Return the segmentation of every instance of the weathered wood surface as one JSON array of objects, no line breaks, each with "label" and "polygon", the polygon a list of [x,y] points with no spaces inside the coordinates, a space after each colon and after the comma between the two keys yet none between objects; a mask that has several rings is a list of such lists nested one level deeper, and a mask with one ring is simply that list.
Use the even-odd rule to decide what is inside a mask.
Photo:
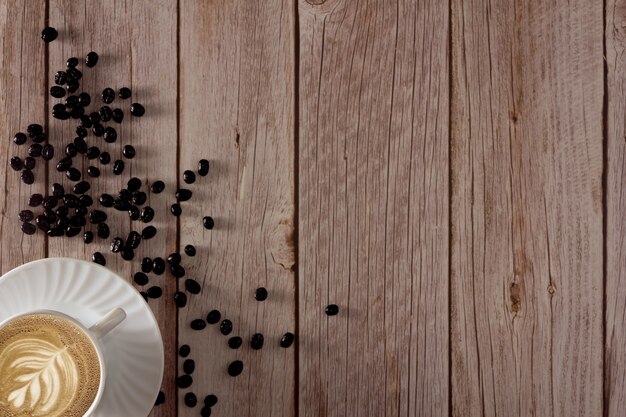
[{"label": "weathered wood surface", "polygon": [[537,7],[512,1],[452,0],[451,193],[451,282],[452,416],[602,416],[603,309],[602,153],[603,69],[602,44],[602,6],[585,1],[563,2]]}]

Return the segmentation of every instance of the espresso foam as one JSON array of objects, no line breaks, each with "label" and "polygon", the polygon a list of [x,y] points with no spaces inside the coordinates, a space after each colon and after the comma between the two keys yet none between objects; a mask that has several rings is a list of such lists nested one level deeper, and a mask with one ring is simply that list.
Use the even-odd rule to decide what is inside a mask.
[{"label": "espresso foam", "polygon": [[60,317],[47,314],[33,314],[15,319],[0,329],[0,417],[82,417],[92,404],[99,388],[101,371],[97,353],[92,343],[82,330],[71,322]]}]

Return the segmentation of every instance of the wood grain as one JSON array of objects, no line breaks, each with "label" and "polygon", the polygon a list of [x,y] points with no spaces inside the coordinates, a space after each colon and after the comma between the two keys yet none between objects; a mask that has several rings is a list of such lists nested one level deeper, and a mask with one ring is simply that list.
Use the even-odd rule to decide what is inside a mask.
[{"label": "wood grain", "polygon": [[0,194],[0,270],[4,273],[15,267],[27,262],[44,257],[46,252],[46,237],[41,232],[31,236],[21,234],[18,216],[19,211],[28,207],[28,198],[33,192],[43,193],[45,188],[45,168],[40,158],[34,172],[37,181],[31,186],[21,183],[20,172],[13,171],[8,165],[12,156],[16,155],[22,158],[28,157],[27,150],[31,140],[19,147],[12,142],[14,134],[20,131],[26,133],[27,126],[32,123],[45,124],[45,63],[46,59],[45,44],[39,36],[41,30],[45,25],[45,1],[40,0],[25,3],[20,7],[13,7],[6,2],[0,2],[0,57],[2,61],[2,69],[0,73],[0,107],[2,114],[0,121],[0,151],[3,167],[0,171],[0,183],[2,187]]},{"label": "wood grain", "polygon": [[452,0],[452,64],[451,135],[452,200],[451,279],[452,415],[457,416],[602,416],[602,112],[603,103],[602,6],[582,1],[529,4],[514,1]]},{"label": "wood grain", "polygon": [[[180,3],[180,174],[187,169],[196,170],[199,158],[207,158],[211,164],[209,175],[186,187],[195,192],[192,202],[182,203],[183,213],[180,219],[180,247],[193,243],[199,252],[188,269],[188,275],[203,283],[203,291],[197,296],[191,295],[189,305],[179,312],[179,343],[192,345],[191,357],[196,361],[193,390],[201,400],[210,392],[218,396],[220,402],[214,407],[213,416],[287,416],[295,414],[295,348],[283,349],[279,347],[280,337],[287,331],[295,332],[294,159],[294,6],[290,0],[211,2],[193,0]],[[189,326],[192,319],[205,318],[211,309],[220,309],[223,319],[232,320],[234,330],[230,336],[240,335],[245,343],[239,350],[228,349],[226,336],[220,334],[218,325],[211,325],[203,331],[193,331]],[[227,376],[227,365],[237,359],[244,361],[245,370],[238,378]],[[251,336],[258,332],[264,335],[265,347],[257,352],[249,347]],[[185,390],[181,390],[179,400],[179,416],[196,416],[199,410],[186,408],[181,402]],[[268,288],[269,298],[264,302],[257,302],[253,297],[255,289],[261,286]],[[215,218],[215,228],[209,231],[202,228],[202,218],[207,215]]]},{"label": "wood grain", "polygon": [[[448,2],[327,1],[320,4],[300,0],[299,147],[299,254],[300,366],[299,411],[301,416],[444,416],[449,414],[448,401],[448,104]],[[341,306],[339,316],[327,317],[323,308],[332,302]]]},{"label": "wood grain", "polygon": [[[86,177],[86,168],[90,165],[98,166],[103,174],[97,179],[88,179],[93,186],[89,193],[96,202],[93,207],[107,211],[111,235],[108,239],[96,239],[92,245],[85,245],[81,238],[49,238],[49,256],[68,256],[90,260],[93,252],[97,250],[104,254],[109,268],[131,281],[133,273],[139,271],[142,257],[165,257],[176,249],[176,221],[169,213],[169,199],[164,195],[151,195],[146,204],[154,208],[157,213],[152,224],[159,230],[156,237],[141,244],[133,261],[128,262],[110,251],[111,238],[118,236],[125,240],[131,230],[141,231],[147,224],[130,220],[127,213],[104,208],[96,200],[104,192],[114,195],[134,176],[144,180],[144,192],[154,180],[160,179],[172,185],[176,180],[176,169],[177,123],[176,85],[177,81],[177,33],[176,0],[99,2],[95,0],[50,0],[50,24],[59,30],[59,39],[50,46],[50,79],[56,71],[64,69],[67,57],[76,56],[82,61],[89,51],[95,51],[101,56],[97,65],[93,70],[84,66],[82,89],[92,95],[91,111],[96,111],[102,106],[101,93],[106,86],[116,90],[124,86],[131,88],[133,95],[131,99],[123,100],[116,98],[110,108],[120,107],[125,113],[123,124],[108,122],[118,131],[118,141],[109,145],[100,137],[88,135],[87,143],[110,153],[112,160],[122,159],[121,150],[124,145],[132,143],[138,154],[133,160],[125,160],[126,167],[122,175],[116,176],[112,173],[113,162],[104,166],[96,160],[89,161],[85,158],[75,158]],[[175,387],[177,322],[173,296],[178,284],[169,274],[161,276],[150,274],[150,284],[139,291],[156,284],[164,289],[163,297],[148,301],[160,324],[165,346],[166,362],[163,389],[166,395],[166,404],[155,408],[153,416],[173,416],[176,409],[176,392]],[[51,135],[57,154],[62,153],[65,145],[74,139],[76,122],[59,121],[50,117]],[[73,185],[51,165],[49,172],[50,183],[59,182],[68,189]],[[129,110],[131,102],[141,102],[146,108],[146,115],[141,118],[132,117]],[[50,98],[50,109],[58,100]],[[89,224],[88,229],[95,231],[95,227]]]},{"label": "wood grain", "polygon": [[606,4],[606,28],[605,32],[607,77],[606,84],[607,113],[606,124],[606,187],[605,191],[606,207],[606,234],[605,238],[606,274],[606,329],[604,381],[605,407],[605,416],[614,417],[622,415],[626,399],[626,320],[624,313],[626,302],[626,291],[624,284],[626,269],[626,257],[623,249],[626,238],[625,221],[626,197],[623,192],[626,176],[624,169],[626,162],[626,75],[624,71],[626,64],[626,3],[618,0],[608,0]]}]

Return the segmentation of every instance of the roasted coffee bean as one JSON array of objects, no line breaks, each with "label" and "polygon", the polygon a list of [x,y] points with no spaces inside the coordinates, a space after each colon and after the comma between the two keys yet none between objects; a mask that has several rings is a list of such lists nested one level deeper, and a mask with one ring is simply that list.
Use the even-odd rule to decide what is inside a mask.
[{"label": "roasted coffee bean", "polygon": [[50,144],[45,144],[42,149],[42,158],[46,161],[50,161],[54,156],[54,147]]},{"label": "roasted coffee bean", "polygon": [[123,172],[124,168],[124,161],[120,160],[116,160],[113,166],[113,172],[115,175],[119,175]]},{"label": "roasted coffee bean", "polygon": [[100,122],[101,121],[101,117],[99,113],[97,112],[91,112],[89,116],[90,120],[92,123],[94,125]]},{"label": "roasted coffee bean", "polygon": [[80,180],[81,178],[81,172],[77,169],[73,167],[70,167],[66,172],[66,177],[70,180],[75,182]]},{"label": "roasted coffee bean", "polygon": [[160,257],[156,257],[153,261],[153,273],[157,275],[161,275],[164,273],[165,269],[165,261]]},{"label": "roasted coffee bean", "polygon": [[242,344],[242,338],[238,336],[234,336],[234,337],[229,338],[228,343],[229,348],[234,349],[238,349]]},{"label": "roasted coffee bean", "polygon": [[57,183],[53,183],[51,187],[51,189],[52,195],[58,198],[60,198],[64,196],[65,195],[65,191],[63,186],[61,184]]},{"label": "roasted coffee bean", "polygon": [[69,68],[75,68],[79,63],[79,62],[78,58],[74,57],[70,57],[66,62],[66,66]]},{"label": "roasted coffee bean", "polygon": [[35,168],[36,164],[36,160],[34,158],[29,156],[29,157],[24,158],[24,168],[29,169],[31,170]]},{"label": "roasted coffee bean", "polygon": [[118,95],[120,99],[126,99],[130,98],[132,94],[131,90],[127,87],[123,87],[119,89]]},{"label": "roasted coffee bean", "polygon": [[264,338],[262,334],[258,333],[257,333],[252,336],[250,344],[251,348],[255,350],[259,350],[263,347],[264,343]]},{"label": "roasted coffee bean", "polygon": [[43,126],[39,124],[35,123],[34,123],[27,126],[27,132],[28,134],[31,138],[43,133]]},{"label": "roasted coffee bean", "polygon": [[201,176],[205,176],[208,174],[209,170],[209,161],[205,159],[201,159],[198,164],[198,174]]},{"label": "roasted coffee bean", "polygon": [[28,205],[32,207],[36,207],[42,204],[43,200],[43,198],[42,194],[38,193],[35,193],[31,195],[28,202]]},{"label": "roasted coffee bean", "polygon": [[179,355],[184,358],[188,357],[191,351],[191,350],[190,346],[185,344],[186,345],[182,345],[179,349]]},{"label": "roasted coffee bean", "polygon": [[131,145],[126,145],[123,147],[122,154],[123,156],[128,159],[132,159],[135,157],[136,153],[135,148]]},{"label": "roasted coffee bean", "polygon": [[183,364],[183,371],[187,374],[192,375],[195,370],[195,361],[192,359],[186,359]]},{"label": "roasted coffee bean", "polygon": [[33,220],[34,218],[34,214],[31,210],[25,209],[23,210],[22,210],[18,213],[18,217],[21,222],[29,222]]},{"label": "roasted coffee bean", "polygon": [[129,261],[133,259],[135,255],[134,251],[133,249],[128,247],[124,247],[121,252],[121,255],[124,260]]},{"label": "roasted coffee bean", "polygon": [[72,109],[77,106],[79,105],[79,97],[75,95],[69,95],[65,100],[65,106],[70,109]]},{"label": "roasted coffee bean", "polygon": [[82,72],[76,68],[75,67],[71,67],[66,70],[67,77],[76,81],[80,80],[82,77]]},{"label": "roasted coffee bean", "polygon": [[155,299],[157,299],[161,297],[163,292],[161,288],[157,286],[152,286],[154,287],[151,287],[146,291],[149,297]]},{"label": "roasted coffee bean", "polygon": [[244,366],[242,361],[238,360],[231,362],[228,367],[228,374],[233,377],[235,377],[241,374],[243,370]]},{"label": "roasted coffee bean", "polygon": [[150,239],[156,235],[157,231],[157,230],[153,225],[152,227],[151,225],[146,227],[142,230],[141,235],[142,239],[146,240]]},{"label": "roasted coffee bean", "polygon": [[49,91],[50,95],[55,98],[60,98],[64,97],[66,93],[65,89],[57,85],[53,86],[49,89]]},{"label": "roasted coffee bean", "polygon": [[45,27],[41,33],[41,38],[47,43],[54,41],[57,37],[58,33],[56,29],[52,27]]},{"label": "roasted coffee bean", "polygon": [[127,189],[121,189],[118,193],[118,198],[121,200],[128,202],[130,201],[132,197],[132,193]]},{"label": "roasted coffee bean", "polygon": [[100,149],[96,146],[92,146],[87,149],[86,155],[89,160],[97,159],[100,154]]},{"label": "roasted coffee bean", "polygon": [[191,322],[190,327],[194,330],[203,330],[206,326],[206,322],[202,319],[195,319]]},{"label": "roasted coffee bean", "polygon": [[79,206],[79,201],[78,197],[72,194],[65,194],[63,197],[63,201],[65,205],[69,208],[75,208]]},{"label": "roasted coffee bean", "polygon": [[23,133],[21,132],[19,132],[14,135],[14,137],[13,142],[17,145],[21,145],[25,144],[27,140],[27,136]]},{"label": "roasted coffee bean", "polygon": [[28,185],[32,185],[34,182],[34,175],[32,171],[28,169],[23,169],[25,170],[22,170],[20,175],[23,183]]},{"label": "roasted coffee bean", "polygon": [[221,317],[221,313],[217,310],[211,310],[208,314],[206,320],[208,324],[216,324],[220,321]]},{"label": "roasted coffee bean", "polygon": [[73,119],[80,119],[81,116],[84,115],[85,110],[83,106],[76,106],[75,108],[71,110],[70,114]]},{"label": "roasted coffee bean", "polygon": [[111,195],[104,193],[100,195],[99,200],[100,204],[104,206],[105,207],[112,207],[114,203],[114,199]]},{"label": "roasted coffee bean", "polygon": [[226,319],[220,323],[220,331],[223,335],[227,335],[231,333],[232,331],[232,323],[230,320]]},{"label": "roasted coffee bean", "polygon": [[58,206],[55,211],[56,215],[60,218],[64,218],[68,217],[69,213],[69,208],[65,206]]},{"label": "roasted coffee bean", "polygon": [[135,231],[131,231],[128,236],[126,242],[126,246],[131,248],[132,249],[136,249],[139,245],[141,241],[141,237],[139,233]]},{"label": "roasted coffee bean", "polygon": [[148,257],[144,257],[142,260],[141,264],[141,268],[142,272],[146,273],[150,273],[152,270],[152,263],[153,263],[152,259]]},{"label": "roasted coffee bean", "polygon": [[56,214],[53,210],[49,209],[45,209],[44,211],[44,215],[45,215],[48,222],[52,224],[58,220],[58,218]]},{"label": "roasted coffee bean", "polygon": [[132,177],[127,183],[127,187],[128,191],[132,192],[136,192],[137,191],[141,188],[142,182],[139,178],[135,177]]},{"label": "roasted coffee bean", "polygon": [[67,80],[67,76],[65,72],[63,71],[59,71],[55,73],[54,80],[55,84],[59,85],[63,85],[66,84]]},{"label": "roasted coffee bean", "polygon": [[185,246],[184,251],[186,255],[192,257],[196,255],[196,250],[195,246],[189,244]]},{"label": "roasted coffee bean", "polygon": [[130,108],[130,111],[132,115],[137,117],[141,117],[145,114],[145,110],[144,106],[138,103],[133,103]]},{"label": "roasted coffee bean", "polygon": [[132,205],[128,211],[129,217],[129,218],[134,221],[139,219],[140,213],[140,211],[138,207],[133,205],[133,207]]},{"label": "roasted coffee bean", "polygon": [[89,244],[93,242],[93,238],[94,238],[93,232],[89,231],[85,231],[83,235],[83,240],[85,244]]},{"label": "roasted coffee bean", "polygon": [[256,289],[255,294],[255,299],[258,301],[265,301],[267,298],[268,294],[267,290],[263,287],[260,287]]},{"label": "roasted coffee bean", "polygon": [[102,152],[100,155],[99,160],[101,164],[106,165],[110,163],[111,159],[110,154],[107,152]]},{"label": "roasted coffee bean", "polygon": [[112,110],[112,120],[116,122],[117,123],[122,123],[122,122],[124,118],[124,114],[122,110],[118,108]]},{"label": "roasted coffee bean", "polygon": [[115,92],[112,88],[106,87],[102,92],[101,98],[104,103],[108,104],[112,103],[115,98]]},{"label": "roasted coffee bean", "polygon": [[210,394],[211,395],[207,395],[204,400],[204,405],[208,407],[212,407],[216,405],[218,401],[218,399],[216,395]]},{"label": "roasted coffee bean", "polygon": [[140,216],[141,221],[145,223],[147,223],[153,220],[155,214],[154,209],[148,206],[142,208]]},{"label": "roasted coffee bean", "polygon": [[66,105],[63,103],[56,103],[53,107],[53,111],[66,111],[67,109]]},{"label": "roasted coffee bean", "polygon": [[110,235],[110,229],[107,223],[99,223],[97,226],[97,236],[102,239],[108,239]]},{"label": "roasted coffee bean", "polygon": [[94,122],[92,129],[92,132],[95,136],[100,137],[104,135],[105,129],[103,125],[98,122]]},{"label": "roasted coffee bean", "polygon": [[333,316],[337,315],[339,311],[339,307],[335,304],[329,304],[325,309],[325,313],[329,316]]},{"label": "roasted coffee bean", "polygon": [[110,107],[108,106],[102,106],[99,111],[100,118],[102,122],[107,122],[111,120],[112,116],[112,111]]},{"label": "roasted coffee bean", "polygon": [[120,251],[123,246],[123,239],[117,237],[112,240],[110,248],[111,252],[116,253],[120,252]]},{"label": "roasted coffee bean", "polygon": [[92,205],[93,205],[93,200],[91,196],[84,194],[79,196],[79,205],[82,207],[88,207]]},{"label": "roasted coffee bean", "polygon": [[89,214],[89,219],[90,223],[95,224],[104,223],[107,219],[107,214],[103,211],[95,209],[90,211]]},{"label": "roasted coffee bean", "polygon": [[91,102],[91,97],[88,93],[84,92],[81,92],[78,97],[79,101],[79,105],[85,107],[89,106]]},{"label": "roasted coffee bean", "polygon": [[49,196],[45,197],[42,204],[45,209],[52,209],[56,207],[58,203],[58,201],[57,197],[53,196]]},{"label": "roasted coffee bean", "polygon": [[33,138],[32,136],[32,141],[35,143],[41,143],[45,141],[46,139],[46,135],[42,133],[38,134],[36,134]]},{"label": "roasted coffee bean", "polygon": [[171,212],[174,216],[179,217],[182,213],[182,209],[180,205],[181,204],[175,203],[171,205],[170,210]]},{"label": "roasted coffee bean", "polygon": [[85,61],[86,66],[90,68],[94,67],[97,64],[99,56],[97,56],[99,55],[95,52],[92,51],[87,54]]},{"label": "roasted coffee bean", "polygon": [[164,190],[165,186],[164,182],[160,180],[156,180],[151,186],[151,191],[156,194],[158,194],[162,192]]},{"label": "roasted coffee bean", "polygon": [[100,168],[98,168],[94,166],[89,166],[87,170],[88,175],[93,178],[95,178],[99,177],[101,173],[99,169]]},{"label": "roasted coffee bean", "polygon": [[[69,222],[70,222],[70,226],[77,227],[84,227],[86,224],[86,218],[81,216],[80,216],[75,215],[70,217]],[[66,207],[61,207],[58,209],[64,208]]]},{"label": "roasted coffee bean", "polygon": [[81,154],[85,154],[88,148],[88,146],[84,138],[80,137],[76,137],[73,142],[76,148],[76,151]]},{"label": "roasted coffee bean", "polygon": [[295,337],[293,333],[287,332],[282,337],[280,343],[280,347],[285,348],[289,348],[293,343],[295,339]]},{"label": "roasted coffee bean", "polygon": [[199,294],[201,291],[201,286],[196,280],[192,279],[187,279],[185,282],[185,288],[189,293],[194,294]]},{"label": "roasted coffee bean", "polygon": [[192,408],[196,407],[197,403],[197,398],[195,394],[191,392],[187,393],[186,393],[184,397],[184,402],[187,407]]},{"label": "roasted coffee bean", "polygon": [[132,202],[134,204],[138,206],[142,205],[146,202],[147,198],[146,192],[138,191],[133,193]]},{"label": "roasted coffee bean", "polygon": [[126,211],[130,210],[132,206],[129,202],[119,199],[115,199],[113,206],[116,210],[121,211]]},{"label": "roasted coffee bean", "polygon": [[189,375],[182,375],[177,378],[176,384],[178,388],[184,389],[188,388],[193,384],[193,380],[191,376]]},{"label": "roasted coffee bean", "polygon": [[56,170],[60,172],[64,172],[68,170],[72,165],[73,162],[71,157],[65,157],[60,160],[59,161],[56,166]]},{"label": "roasted coffee bean", "polygon": [[214,221],[212,217],[210,216],[205,216],[203,219],[203,225],[206,229],[210,230],[214,228]]},{"label": "roasted coffee bean", "polygon": [[106,260],[102,253],[98,252],[94,252],[92,256],[92,261],[101,265],[105,266],[106,264]]},{"label": "roasted coffee bean", "polygon": [[21,224],[21,229],[23,233],[27,235],[31,235],[35,233],[37,228],[34,224],[25,222]]},{"label": "roasted coffee bean", "polygon": [[19,171],[23,169],[24,168],[24,164],[23,160],[19,157],[17,156],[13,156],[10,160],[10,164],[11,168],[15,171]]},{"label": "roasted coffee bean", "polygon": [[85,181],[81,181],[76,183],[73,187],[73,192],[76,194],[83,194],[90,190],[90,184]]},{"label": "roasted coffee bean", "polygon": [[181,255],[178,253],[171,253],[168,257],[167,259],[168,263],[173,264],[180,264],[181,260]]},{"label": "roasted coffee bean", "polygon": [[112,127],[107,127],[104,132],[104,139],[106,143],[115,143],[117,139],[117,134],[116,130]]},{"label": "roasted coffee bean", "polygon": [[77,215],[85,217],[88,213],[88,209],[86,207],[82,207],[80,206],[75,208],[74,209],[74,213]]},{"label": "roasted coffee bean", "polygon": [[44,215],[40,215],[36,217],[35,222],[38,228],[43,231],[46,232],[50,229],[50,225],[48,221]]},{"label": "roasted coffee bean", "polygon": [[28,150],[28,155],[32,157],[40,157],[43,149],[42,145],[38,143],[33,143],[35,144],[31,144]]},{"label": "roasted coffee bean", "polygon": [[187,189],[180,189],[176,191],[175,196],[177,200],[182,202],[187,201],[192,197],[192,191]]},{"label": "roasted coffee bean", "polygon": [[174,294],[174,299],[175,303],[178,308],[184,308],[187,304],[187,297],[185,293],[181,292],[176,292],[175,296]]},{"label": "roasted coffee bean", "polygon": [[60,226],[55,226],[53,227],[52,227],[46,232],[49,237],[59,237],[64,235],[65,233],[64,228]]},{"label": "roasted coffee bean", "polygon": [[66,145],[64,152],[67,157],[71,158],[75,157],[78,153],[76,146],[74,143],[70,143]]},{"label": "roasted coffee bean", "polygon": [[79,227],[75,227],[70,225],[66,227],[65,232],[65,236],[68,237],[72,237],[76,236],[81,232],[81,228]]},{"label": "roasted coffee bean", "polygon": [[187,184],[191,184],[195,182],[196,180],[196,176],[194,172],[190,170],[186,170],[183,174],[183,181]]},{"label": "roasted coffee bean", "polygon": [[185,271],[184,267],[178,264],[173,264],[171,265],[170,266],[170,270],[173,276],[177,278],[181,278],[185,276],[186,271]]},{"label": "roasted coffee bean", "polygon": [[79,88],[80,87],[80,83],[72,78],[68,78],[68,83],[67,81],[66,88],[67,92],[71,93],[75,93]]},{"label": "roasted coffee bean", "polygon": [[210,407],[204,407],[201,409],[200,416],[203,417],[210,417],[212,412]]},{"label": "roasted coffee bean", "polygon": [[89,116],[87,115],[82,115],[80,119],[80,126],[85,127],[83,128],[87,129],[91,128],[93,124]]}]

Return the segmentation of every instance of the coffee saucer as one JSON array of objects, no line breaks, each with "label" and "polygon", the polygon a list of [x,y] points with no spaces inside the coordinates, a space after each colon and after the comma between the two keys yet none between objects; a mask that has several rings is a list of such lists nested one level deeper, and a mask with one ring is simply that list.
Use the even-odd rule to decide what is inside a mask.
[{"label": "coffee saucer", "polygon": [[66,258],[48,258],[27,263],[8,272],[0,278],[0,323],[11,316],[35,310],[48,309],[58,311],[73,317],[88,328],[112,309],[122,307],[127,313],[127,319],[101,340],[108,374],[101,401],[92,417],[146,417],[152,409],[160,388],[164,369],[164,348],[158,324],[151,310],[140,294],[128,283],[111,271],[95,263]]}]

